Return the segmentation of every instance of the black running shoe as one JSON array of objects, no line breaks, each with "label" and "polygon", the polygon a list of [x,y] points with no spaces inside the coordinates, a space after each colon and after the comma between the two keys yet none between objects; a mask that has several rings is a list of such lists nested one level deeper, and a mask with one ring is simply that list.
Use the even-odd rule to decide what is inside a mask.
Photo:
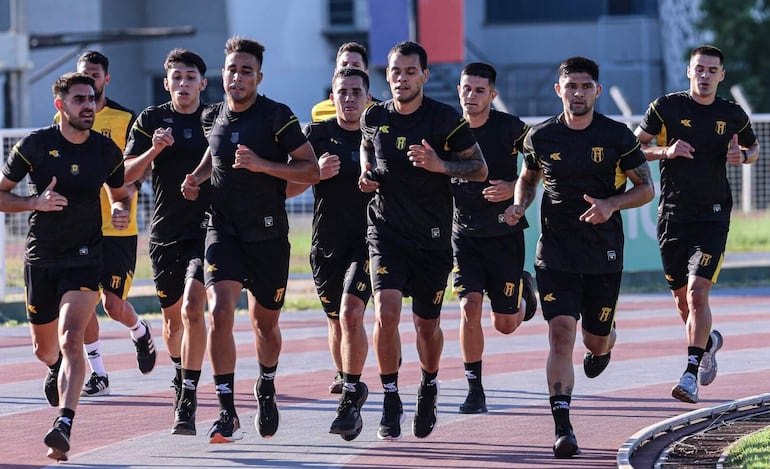
[{"label": "black running shoe", "polygon": [[583,365],[585,375],[589,378],[594,378],[600,375],[606,368],[610,362],[611,356],[611,352],[606,353],[608,354],[598,356],[594,355],[590,352],[586,352],[584,356]]},{"label": "black running shoe", "polygon": [[55,371],[48,369],[46,376],[44,380],[44,393],[49,404],[53,407],[58,407],[59,403],[58,380],[59,367],[57,367]]},{"label": "black running shoe", "polygon": [[383,411],[377,434],[378,439],[391,441],[402,439],[401,424],[404,419],[403,406],[399,395],[395,392],[384,393],[383,406]]},{"label": "black running shoe", "polygon": [[258,403],[258,411],[255,420],[255,427],[263,438],[271,438],[277,431],[279,424],[280,417],[276,402],[274,388],[272,393],[260,393],[260,380],[254,385],[254,395]]},{"label": "black running shoe", "polygon": [[220,415],[219,420],[215,421],[208,433],[208,436],[211,444],[230,443],[243,438],[242,432],[240,428],[239,418],[236,416],[232,416],[225,410],[220,410]]},{"label": "black running shoe", "polygon": [[528,321],[534,317],[537,307],[537,298],[535,294],[535,290],[531,274],[526,271],[522,271],[521,277],[523,286],[522,291],[522,297],[526,303],[523,321]]},{"label": "black running shoe", "polygon": [[134,341],[134,343],[136,350],[136,357],[139,370],[143,374],[148,374],[153,370],[156,362],[156,353],[154,344],[151,333],[151,326],[148,320],[141,320],[142,324],[146,327],[146,332],[144,336]]},{"label": "black running shoe", "polygon": [[47,433],[44,438],[44,442],[49,449],[47,455],[50,458],[59,461],[67,461],[68,457],[67,453],[70,447],[71,420],[65,417],[57,417],[54,421],[52,428]]},{"label": "black running shoe", "polygon": [[101,376],[94,372],[93,371],[88,380],[84,385],[81,391],[81,397],[93,397],[109,395],[110,393],[109,379],[107,375]]},{"label": "black running shoe", "polygon": [[412,426],[414,436],[420,438],[426,438],[433,430],[437,420],[437,410],[436,406],[439,389],[438,381],[435,381],[431,384],[427,384],[421,383],[418,389],[417,399],[417,403]]},{"label": "black running shoe", "polygon": [[465,414],[469,414],[484,413],[488,411],[486,406],[484,388],[471,388],[468,393],[464,402],[459,408],[460,413]]},{"label": "black running shoe", "polygon": [[568,458],[580,454],[580,450],[578,446],[576,438],[572,430],[569,431],[569,432],[563,435],[556,435],[556,440],[553,446],[553,453],[556,458]]},{"label": "black running shoe", "polygon": [[171,434],[196,436],[196,423],[195,425],[196,409],[197,406],[195,401],[185,398],[179,402],[179,405],[175,412],[175,419]]},{"label": "black running shoe", "polygon": [[361,382],[356,384],[356,392],[350,393],[343,389],[335,419],[332,423],[329,432],[333,434],[339,434],[347,441],[351,441],[357,437],[362,431],[363,423],[360,411],[368,396],[368,388],[365,383]]}]

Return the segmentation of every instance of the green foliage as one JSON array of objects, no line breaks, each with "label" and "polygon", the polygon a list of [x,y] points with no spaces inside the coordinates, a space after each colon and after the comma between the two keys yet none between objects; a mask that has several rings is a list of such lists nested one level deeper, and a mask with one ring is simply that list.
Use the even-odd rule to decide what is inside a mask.
[{"label": "green foliage", "polygon": [[742,438],[729,450],[728,455],[724,463],[724,467],[734,468],[751,469],[767,468],[770,467],[770,428],[765,430],[752,434]]},{"label": "green foliage", "polygon": [[754,112],[770,112],[770,91],[766,86],[764,77],[770,75],[770,61],[766,60],[763,52],[767,49],[767,42],[770,35],[770,0],[705,0],[700,2],[702,15],[701,19],[695,26],[699,31],[713,33],[714,37],[712,43],[726,54],[725,62],[726,76],[720,87],[720,94],[728,97],[727,91],[733,84],[741,84]]}]

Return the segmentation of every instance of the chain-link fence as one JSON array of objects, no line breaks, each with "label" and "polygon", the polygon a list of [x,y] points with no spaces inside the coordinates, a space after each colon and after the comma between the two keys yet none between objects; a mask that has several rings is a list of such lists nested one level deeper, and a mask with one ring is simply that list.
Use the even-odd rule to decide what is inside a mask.
[{"label": "chain-link fence", "polygon": [[[9,294],[19,294],[23,286],[23,260],[25,239],[28,231],[28,213],[16,213],[0,216],[0,260],[0,302],[6,301]],[[768,210],[770,204],[770,156],[760,156],[758,163],[744,167],[728,167],[728,177],[730,181],[734,200],[734,209],[752,212]],[[153,197],[149,182],[145,182],[140,192],[137,219],[140,232],[137,268],[134,282],[151,279],[151,272],[148,256],[148,231],[153,209]],[[309,190],[299,196],[287,200],[287,209],[292,232],[309,233],[313,202],[312,191]],[[770,151],[770,114],[757,114],[752,117],[752,124],[764,154],[768,155]],[[30,129],[0,129],[3,162],[14,144],[29,133]],[[302,265],[307,263],[306,251],[293,249],[292,265]],[[628,123],[632,129],[640,122],[641,116],[615,118]],[[13,193],[28,194],[28,185],[26,179],[16,186]],[[522,118],[530,124],[542,121],[544,118]]]}]

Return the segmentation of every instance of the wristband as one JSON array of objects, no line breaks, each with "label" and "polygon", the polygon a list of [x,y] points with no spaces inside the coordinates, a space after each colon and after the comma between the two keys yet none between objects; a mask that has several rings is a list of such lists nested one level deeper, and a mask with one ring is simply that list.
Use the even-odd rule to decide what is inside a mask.
[{"label": "wristband", "polygon": [[747,150],[745,150],[741,149],[742,159],[742,164],[745,164],[748,158],[748,155]]}]

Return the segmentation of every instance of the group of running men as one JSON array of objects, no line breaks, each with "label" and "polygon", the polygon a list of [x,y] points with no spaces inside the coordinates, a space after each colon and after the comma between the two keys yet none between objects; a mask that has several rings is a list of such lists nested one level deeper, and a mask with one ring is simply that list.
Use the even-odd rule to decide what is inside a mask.
[{"label": "group of running men", "polygon": [[[682,402],[698,402],[698,384],[709,385],[715,377],[722,335],[712,330],[708,294],[720,271],[732,204],[725,166],[755,163],[760,150],[747,115],[736,105],[715,96],[725,73],[722,52],[710,45],[693,49],[687,69],[691,89],[655,99],[636,132],[593,110],[601,91],[598,64],[582,56],[562,61],[554,89],[563,104],[562,113],[530,128],[516,116],[494,110],[496,71],[489,63],[466,64],[457,87],[462,112],[422,95],[429,73],[426,50],[416,42],[400,42],[389,51],[386,78],[393,98],[383,102],[371,100],[366,48],[353,42],[339,48],[329,99],[313,107],[313,122],[303,129],[290,108],[259,93],[264,47],[257,41],[236,36],[227,40],[222,71],[225,101],[208,106],[200,101],[206,84],[204,60],[190,50],[174,49],[166,56],[164,85],[172,100],[144,110],[128,129],[122,153],[117,130],[101,117],[127,113],[103,94],[109,79],[107,58],[91,50],[78,61],[78,72],[60,76],[53,88],[58,123],[34,132],[15,145],[0,174],[0,211],[32,211],[25,258],[28,314],[36,356],[49,367],[44,393],[59,413],[44,440],[51,458],[66,461],[73,418],[81,395],[98,395],[110,389],[100,356],[94,308],[103,290],[104,311],[130,328],[141,372],[152,371],[156,356],[148,322],[139,320],[126,298],[136,259],[136,189],[149,174],[156,200],[150,231],[150,258],[163,317],[163,339],[176,367],[173,434],[196,435],[196,393],[207,346],[221,412],[207,434],[211,443],[227,443],[243,438],[234,400],[236,350],[233,331],[235,309],[245,287],[260,371],[253,391],[258,404],[255,428],[266,439],[277,433],[279,418],[274,381],[281,348],[279,318],[288,282],[289,248],[285,200],[313,186],[314,206],[310,260],[317,292],[328,321],[330,351],[337,373],[328,389],[341,397],[330,431],[349,441],[359,436],[368,387],[361,379],[369,346],[363,316],[370,296],[375,306],[373,342],[383,393],[383,409],[377,435],[382,440],[400,440],[404,412],[398,385],[402,345],[398,330],[404,296],[411,296],[421,377],[412,424],[413,436],[426,438],[435,426],[443,336],[439,320],[450,270],[461,307],[460,342],[469,390],[460,413],[487,412],[482,376],[483,333],[481,323],[483,295],[490,297],[492,325],[506,335],[534,316],[537,303],[531,276],[524,270],[525,211],[535,200],[539,180],[544,179],[535,269],[543,316],[548,321],[550,345],[546,373],[555,430],[554,455],[562,459],[580,453],[568,413],[575,380],[572,357],[579,319],[586,351],[582,367],[590,379],[607,368],[616,337],[614,316],[621,283],[624,242],[620,210],[647,204],[655,195],[647,160],[662,160],[658,234],[665,275],[687,330],[688,366],[671,394]],[[16,195],[11,190],[28,175],[32,195]],[[93,371],[85,386],[84,343]],[[207,302],[211,316],[207,333],[203,315]],[[105,202],[101,210],[98,193],[105,186]],[[110,251],[110,237],[123,238]]]}]

